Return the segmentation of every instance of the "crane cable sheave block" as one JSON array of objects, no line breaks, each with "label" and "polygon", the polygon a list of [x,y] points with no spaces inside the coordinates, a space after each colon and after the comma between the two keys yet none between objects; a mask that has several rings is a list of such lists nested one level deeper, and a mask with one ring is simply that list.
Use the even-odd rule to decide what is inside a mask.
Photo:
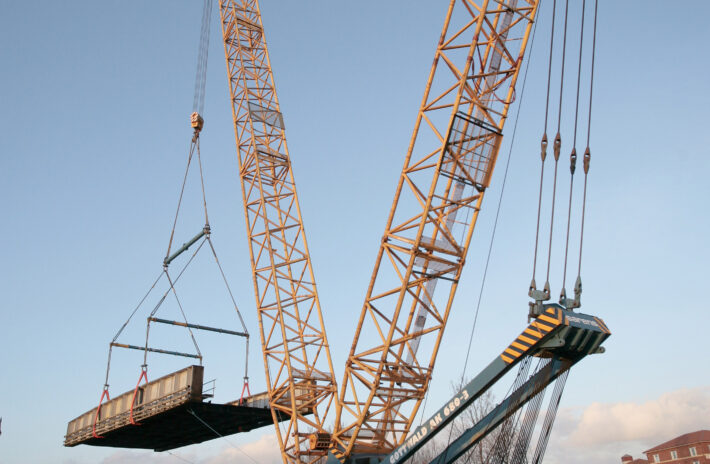
[{"label": "crane cable sheave block", "polygon": [[199,134],[203,128],[204,124],[204,120],[202,116],[197,112],[192,112],[190,116],[191,123],[191,127],[195,130],[194,131],[195,136],[199,135]]}]

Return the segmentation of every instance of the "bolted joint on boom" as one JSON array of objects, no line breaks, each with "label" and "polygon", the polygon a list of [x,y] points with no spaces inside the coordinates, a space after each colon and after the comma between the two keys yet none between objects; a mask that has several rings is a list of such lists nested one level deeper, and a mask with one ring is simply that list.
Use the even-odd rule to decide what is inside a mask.
[{"label": "bolted joint on boom", "polygon": [[582,282],[581,277],[582,276],[578,276],[574,287],[574,298],[572,306],[568,308],[571,309],[582,307],[581,306]]},{"label": "bolted joint on boom", "polygon": [[534,301],[529,301],[529,310],[528,319],[531,320],[543,313],[545,309],[544,302],[550,299],[549,283],[547,281],[543,290],[537,290],[534,278],[531,282],[528,294]]},{"label": "bolted joint on boom", "polygon": [[577,303],[576,299],[568,298],[567,299],[566,289],[563,288],[560,294],[559,303],[559,304],[563,306],[568,310],[572,310],[579,307],[578,303]]}]

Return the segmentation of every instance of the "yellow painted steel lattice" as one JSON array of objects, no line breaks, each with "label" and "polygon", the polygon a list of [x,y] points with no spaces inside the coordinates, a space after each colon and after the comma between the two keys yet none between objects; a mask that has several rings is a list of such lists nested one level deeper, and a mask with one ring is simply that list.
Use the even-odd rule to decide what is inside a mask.
[{"label": "yellow painted steel lattice", "polygon": [[406,438],[429,385],[437,354],[485,192],[491,179],[502,137],[501,132],[515,94],[514,90],[539,1],[489,1],[451,0],[392,206],[341,383],[333,442],[335,454],[344,458],[355,453],[388,453]]},{"label": "yellow painted steel lattice", "polygon": [[336,389],[331,360],[304,230],[284,132],[284,125],[275,88],[257,0],[220,0],[220,13],[227,65],[251,262],[267,384],[274,422],[278,423],[278,412],[286,414],[291,418],[282,430],[277,424],[276,430],[285,462],[315,462],[327,453],[322,446],[311,449],[309,437],[313,432],[324,432],[323,421],[335,399]]}]

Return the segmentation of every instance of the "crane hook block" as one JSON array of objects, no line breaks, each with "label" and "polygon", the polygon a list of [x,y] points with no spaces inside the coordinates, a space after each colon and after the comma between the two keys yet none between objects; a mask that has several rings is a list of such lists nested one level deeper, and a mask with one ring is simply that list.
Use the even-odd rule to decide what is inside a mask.
[{"label": "crane hook block", "polygon": [[204,124],[204,120],[200,115],[199,113],[195,112],[194,111],[191,115],[191,126],[198,134],[202,129]]}]

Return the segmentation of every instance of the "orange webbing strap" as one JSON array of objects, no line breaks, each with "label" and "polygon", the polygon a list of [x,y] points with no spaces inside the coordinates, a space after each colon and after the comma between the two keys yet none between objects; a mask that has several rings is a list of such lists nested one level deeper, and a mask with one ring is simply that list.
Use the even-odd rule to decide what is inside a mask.
[{"label": "orange webbing strap", "polygon": [[92,426],[92,436],[95,438],[105,438],[96,434],[96,424],[98,420],[100,414],[101,406],[105,397],[110,402],[110,398],[107,385],[105,385],[103,392],[101,396],[99,404],[97,408]]},{"label": "orange webbing strap", "polygon": [[129,418],[131,425],[141,425],[134,420],[133,415],[134,407],[137,394],[141,382],[144,378],[146,383],[148,382],[147,377],[147,367],[143,366],[141,370],[141,374],[138,381],[133,394],[130,410],[130,414]]},{"label": "orange webbing strap", "polygon": [[249,385],[248,377],[245,377],[244,382],[243,388],[241,394],[240,401],[239,399],[239,404],[242,405],[244,400],[244,394],[245,390],[247,393],[247,397],[251,396]]}]

